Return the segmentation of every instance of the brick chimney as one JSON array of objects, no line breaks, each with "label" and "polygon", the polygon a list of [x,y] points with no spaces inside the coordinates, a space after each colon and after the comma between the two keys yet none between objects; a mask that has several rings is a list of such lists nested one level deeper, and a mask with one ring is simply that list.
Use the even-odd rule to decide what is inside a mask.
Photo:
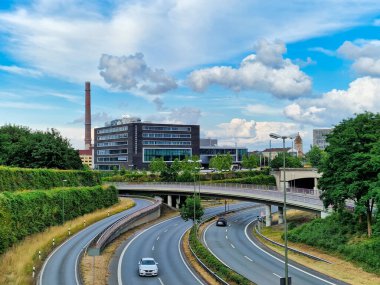
[{"label": "brick chimney", "polygon": [[92,139],[91,136],[91,95],[90,82],[85,82],[85,149],[87,150],[91,149],[92,145],[91,144]]}]

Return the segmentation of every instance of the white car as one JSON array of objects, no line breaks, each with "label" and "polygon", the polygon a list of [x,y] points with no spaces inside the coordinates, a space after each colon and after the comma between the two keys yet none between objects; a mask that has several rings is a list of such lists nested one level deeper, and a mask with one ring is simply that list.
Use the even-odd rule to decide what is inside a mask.
[{"label": "white car", "polygon": [[153,258],[147,257],[146,258],[142,258],[138,263],[138,271],[140,276],[157,276],[158,274],[158,264]]}]

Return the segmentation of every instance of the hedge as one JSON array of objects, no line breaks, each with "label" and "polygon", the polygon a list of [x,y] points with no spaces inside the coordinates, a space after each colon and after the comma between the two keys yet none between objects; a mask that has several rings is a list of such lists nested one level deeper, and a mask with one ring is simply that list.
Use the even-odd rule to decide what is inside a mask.
[{"label": "hedge", "polygon": [[20,168],[4,167],[0,166],[0,192],[11,191],[41,189],[50,189],[54,187],[73,186],[93,186],[101,184],[101,176],[99,172],[93,171],[62,170],[48,169],[34,169]]},{"label": "hedge", "polygon": [[193,226],[190,231],[189,240],[190,245],[192,249],[195,253],[209,269],[216,273],[218,276],[229,283],[243,285],[255,285],[255,284],[243,276],[230,269],[223,264],[212,254],[208,251],[198,239],[196,233],[196,227]]},{"label": "hedge", "polygon": [[42,231],[47,228],[53,226],[63,223],[62,211],[64,208],[64,221],[70,220],[101,208],[108,207],[118,202],[118,195],[117,191],[113,185],[103,190],[102,186],[94,186],[96,187],[73,188],[66,188],[62,189],[58,188],[51,190],[41,190],[0,193],[0,254],[2,253],[13,244],[27,236]]}]

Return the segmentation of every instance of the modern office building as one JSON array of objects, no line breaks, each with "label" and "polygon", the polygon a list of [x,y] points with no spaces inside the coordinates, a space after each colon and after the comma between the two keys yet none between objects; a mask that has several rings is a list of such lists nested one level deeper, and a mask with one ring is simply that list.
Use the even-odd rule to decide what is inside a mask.
[{"label": "modern office building", "polygon": [[235,164],[240,164],[242,160],[243,156],[248,154],[248,149],[245,147],[222,146],[218,146],[218,144],[217,139],[200,139],[200,158],[202,161],[202,165],[208,166],[211,159],[213,157],[217,155],[224,155],[229,153],[232,156],[234,165]]},{"label": "modern office building", "polygon": [[94,168],[100,170],[110,170],[115,168],[120,169],[124,167],[127,169],[140,169],[147,168],[151,160],[155,158],[163,157],[165,161],[169,163],[173,161],[177,158],[180,160],[193,155],[199,155],[199,125],[161,124],[140,121],[142,120],[138,118],[122,118],[106,123],[105,127],[95,128],[94,155]]},{"label": "modern office building", "polygon": [[317,146],[322,150],[324,150],[328,144],[326,141],[326,135],[327,135],[334,129],[330,128],[326,128],[322,129],[313,129],[313,146]]}]

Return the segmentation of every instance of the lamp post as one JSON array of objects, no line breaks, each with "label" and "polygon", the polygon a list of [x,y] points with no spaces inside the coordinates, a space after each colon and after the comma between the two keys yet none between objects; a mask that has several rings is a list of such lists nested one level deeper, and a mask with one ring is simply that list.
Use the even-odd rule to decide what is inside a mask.
[{"label": "lamp post", "polygon": [[[62,192],[62,221],[64,225],[64,197],[63,193],[65,192]],[[64,184],[68,181],[65,179],[63,180],[62,181],[64,186],[66,185]]]},{"label": "lamp post", "polygon": [[[274,133],[270,133],[270,137],[274,139],[282,139],[283,141],[283,170],[284,174],[283,181],[283,193],[284,191],[283,200],[283,210],[284,230],[284,247],[285,251],[284,252],[285,260],[285,285],[291,285],[291,278],[288,277],[288,256],[287,235],[287,229],[286,208],[286,187],[285,160],[285,140],[288,139],[292,139],[295,137],[294,135],[284,136],[279,135]],[[280,285],[284,284],[281,280],[280,283],[281,281]]]},{"label": "lamp post", "polygon": [[[195,173],[196,167],[194,164],[194,170],[193,168],[194,174],[194,185],[193,202],[193,218],[194,226],[196,223],[196,208],[195,204],[196,200],[195,202],[196,194],[196,184]],[[196,160],[196,161],[189,159],[188,162],[192,164],[193,163],[201,163],[201,160]],[[199,197],[200,195],[200,189],[199,191]]]}]

